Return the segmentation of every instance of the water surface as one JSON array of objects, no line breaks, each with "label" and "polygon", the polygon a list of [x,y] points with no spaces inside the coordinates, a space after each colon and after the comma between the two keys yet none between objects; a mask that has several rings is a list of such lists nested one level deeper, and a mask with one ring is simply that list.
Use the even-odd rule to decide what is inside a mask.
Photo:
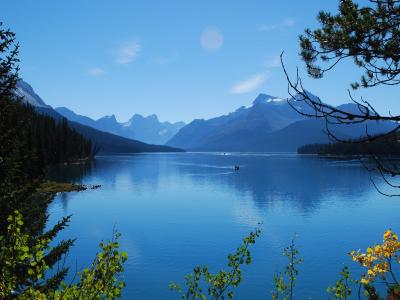
[{"label": "water surface", "polygon": [[[127,285],[123,292],[124,299],[179,299],[178,295],[168,289],[168,284],[173,281],[183,284],[183,277],[196,265],[208,265],[213,271],[225,267],[227,254],[234,251],[246,234],[262,221],[263,235],[251,249],[254,263],[243,268],[244,281],[237,290],[235,299],[269,299],[273,285],[273,274],[284,266],[285,260],[280,253],[296,234],[297,244],[304,261],[301,267],[295,295],[297,299],[327,299],[326,287],[335,281],[338,273],[344,264],[355,267],[347,255],[350,250],[361,248],[379,241],[384,230],[388,228],[400,231],[400,199],[381,196],[372,186],[369,174],[357,161],[322,159],[312,156],[298,156],[294,154],[266,154],[170,153],[165,154],[144,154],[125,156],[100,156],[92,166],[73,166],[56,170],[51,175],[58,179],[75,181],[87,184],[102,184],[101,189],[58,195],[50,208],[50,225],[66,215],[73,214],[71,225],[61,234],[61,238],[76,237],[77,241],[68,258],[73,271],[88,264],[96,252],[99,240],[111,238],[114,226],[122,233],[121,247],[130,255],[125,267],[124,278]],[[241,166],[239,171],[232,170],[235,164]],[[377,177],[378,187],[382,185]]]}]

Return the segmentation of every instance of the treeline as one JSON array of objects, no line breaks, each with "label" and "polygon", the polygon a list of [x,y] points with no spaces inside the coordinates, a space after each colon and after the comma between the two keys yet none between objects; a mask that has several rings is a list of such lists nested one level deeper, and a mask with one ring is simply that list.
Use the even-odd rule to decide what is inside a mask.
[{"label": "treeline", "polygon": [[1,215],[6,214],[22,205],[22,201],[19,206],[6,196],[14,194],[17,187],[42,177],[47,167],[54,164],[73,161],[73,160],[91,158],[96,154],[97,148],[91,141],[85,138],[74,130],[69,127],[66,119],[57,121],[48,116],[37,113],[32,106],[24,104],[11,93],[0,98],[0,189],[1,193],[0,200]]},{"label": "treeline", "polygon": [[357,142],[356,140],[352,141],[343,142],[339,142],[324,144],[309,144],[299,147],[297,151],[300,154],[307,154],[330,155],[373,155],[394,156],[400,155],[400,141],[397,134],[382,138],[381,138],[368,142]]},{"label": "treeline", "polygon": [[19,79],[18,74],[18,55],[19,45],[15,43],[15,34],[9,30],[3,29],[0,21],[0,235],[6,231],[6,219],[14,210],[19,210],[24,216],[32,232],[40,232],[44,225],[46,217],[46,210],[49,199],[37,195],[36,190],[43,178],[48,166],[77,159],[89,158],[94,156],[98,149],[93,143],[69,127],[67,120],[56,120],[48,116],[37,113],[33,107],[23,103],[21,99],[15,95],[16,84]]},{"label": "treeline", "polygon": [[0,21],[0,299],[114,299],[121,295],[121,289],[124,285],[119,276],[123,269],[122,265],[126,260],[126,254],[118,250],[118,234],[114,233],[112,242],[100,244],[100,250],[90,266],[75,276],[80,278],[72,283],[62,284],[70,269],[62,262],[75,240],[70,239],[55,241],[56,235],[68,225],[70,217],[66,217],[46,231],[47,208],[54,195],[37,192],[44,179],[46,169],[50,165],[73,160],[90,158],[95,155],[98,149],[90,141],[69,127],[66,119],[57,121],[49,117],[37,113],[33,107],[23,104],[15,95],[16,82],[18,81],[18,52],[19,46],[15,41],[15,33],[3,28]]},{"label": "treeline", "polygon": [[32,161],[33,166],[33,176],[37,176],[44,167],[65,162],[69,162],[80,159],[88,159],[94,157],[99,148],[79,133],[69,127],[68,122],[64,117],[60,122],[55,120],[49,116],[36,113],[34,107],[23,105],[19,109],[18,114],[26,114],[25,118],[31,124],[27,128],[26,136],[27,146],[27,150],[31,152]]},{"label": "treeline", "polygon": [[65,162],[69,162],[80,159],[88,159],[95,156],[98,149],[92,142],[68,126],[68,121],[64,119],[58,121],[49,116],[37,113],[33,106],[25,104],[19,99],[12,94],[0,98],[0,166],[2,183],[9,181],[14,183],[29,180],[33,180],[43,175],[46,168],[51,165]]},{"label": "treeline", "polygon": [[38,114],[33,107],[21,103],[8,91],[1,96],[2,81],[0,76],[0,299],[114,299],[120,296],[124,283],[119,276],[123,269],[122,265],[127,259],[126,253],[120,251],[118,242],[119,234],[115,232],[110,242],[100,244],[100,250],[89,267],[74,275],[78,279],[68,283],[63,283],[69,272],[64,260],[70,249],[74,244],[74,239],[55,240],[56,236],[68,225],[71,216],[65,217],[52,227],[46,231],[48,204],[52,201],[54,194],[38,192],[45,178],[46,170],[50,165],[77,159],[85,159],[95,155],[96,149],[91,142],[69,127],[66,120],[57,121],[48,116]]}]

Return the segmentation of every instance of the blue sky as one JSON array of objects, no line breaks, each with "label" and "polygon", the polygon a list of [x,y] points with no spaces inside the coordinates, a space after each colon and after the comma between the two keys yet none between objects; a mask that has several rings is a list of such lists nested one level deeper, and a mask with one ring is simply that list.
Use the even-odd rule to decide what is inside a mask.
[{"label": "blue sky", "polygon": [[[126,121],[135,113],[146,115],[156,113],[162,121],[190,121],[195,118],[209,118],[230,112],[243,105],[248,105],[261,92],[281,97],[287,97],[286,81],[277,59],[281,51],[285,50],[285,63],[292,72],[298,66],[304,76],[306,88],[332,104],[348,102],[347,90],[350,83],[362,74],[350,63],[342,64],[322,80],[308,79],[299,56],[298,35],[307,27],[316,28],[316,15],[321,9],[336,12],[338,1],[274,1],[270,0],[256,1],[101,1],[37,1],[5,0],[2,4],[1,20],[16,33],[21,46],[21,77],[29,82],[46,103],[54,107],[65,106],[81,114],[96,118],[114,113],[119,121]],[[396,104],[397,88],[374,88],[355,93],[356,97],[364,96],[373,103],[383,112],[399,112],[400,108]]]}]

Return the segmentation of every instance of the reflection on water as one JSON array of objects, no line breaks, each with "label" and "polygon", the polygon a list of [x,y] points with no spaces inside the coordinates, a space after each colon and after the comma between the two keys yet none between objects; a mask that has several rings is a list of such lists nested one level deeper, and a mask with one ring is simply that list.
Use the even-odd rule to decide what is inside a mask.
[{"label": "reflection on water", "polygon": [[[354,247],[359,248],[380,239],[380,233],[386,228],[399,228],[400,222],[396,216],[400,202],[380,196],[371,185],[368,172],[355,161],[324,160],[309,156],[300,156],[289,154],[232,154],[228,155],[192,153],[174,154],[149,154],[126,156],[109,156],[99,157],[94,165],[74,165],[51,171],[51,176],[56,179],[103,185],[101,189],[60,195],[50,209],[51,223],[68,214],[74,214],[72,225],[63,235],[79,238],[68,260],[84,265],[94,254],[99,240],[109,237],[115,224],[123,234],[123,245],[130,255],[125,274],[127,285],[125,295],[127,299],[177,299],[167,288],[169,282],[179,280],[197,264],[207,264],[214,268],[222,267],[228,253],[235,249],[242,237],[260,221],[264,224],[263,236],[253,249],[254,263],[244,270],[245,279],[237,294],[239,299],[263,299],[270,296],[273,274],[283,263],[280,252],[296,232],[299,236],[299,247],[305,258],[297,292],[300,297],[325,298],[326,285],[333,282],[343,262],[351,263],[345,254]],[[240,165],[240,171],[234,171],[234,165]]]}]

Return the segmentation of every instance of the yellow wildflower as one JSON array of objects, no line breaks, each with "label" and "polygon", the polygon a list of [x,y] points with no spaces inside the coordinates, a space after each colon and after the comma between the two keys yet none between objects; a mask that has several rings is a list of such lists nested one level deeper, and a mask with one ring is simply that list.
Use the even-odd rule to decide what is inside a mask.
[{"label": "yellow wildflower", "polygon": [[387,230],[387,232],[386,230],[383,236],[385,240],[389,238],[392,233],[391,230]]},{"label": "yellow wildflower", "polygon": [[392,258],[400,264],[400,242],[397,235],[390,230],[387,230],[383,235],[383,243],[367,248],[365,253],[362,253],[360,250],[356,251],[351,251],[349,254],[353,261],[357,261],[360,265],[366,268],[366,274],[363,274],[361,278],[361,283],[366,284],[374,281],[375,277],[379,276],[383,279],[385,278],[385,274],[389,271],[389,263]]},{"label": "yellow wildflower", "polygon": [[361,283],[363,284],[367,284],[371,281],[368,279],[363,275],[361,279]]},{"label": "yellow wildflower", "polygon": [[367,271],[367,274],[370,276],[375,276],[376,274],[376,272],[370,269]]},{"label": "yellow wildflower", "polygon": [[379,257],[383,256],[382,255],[382,249],[380,245],[376,245],[374,251],[375,249],[375,254]]}]

